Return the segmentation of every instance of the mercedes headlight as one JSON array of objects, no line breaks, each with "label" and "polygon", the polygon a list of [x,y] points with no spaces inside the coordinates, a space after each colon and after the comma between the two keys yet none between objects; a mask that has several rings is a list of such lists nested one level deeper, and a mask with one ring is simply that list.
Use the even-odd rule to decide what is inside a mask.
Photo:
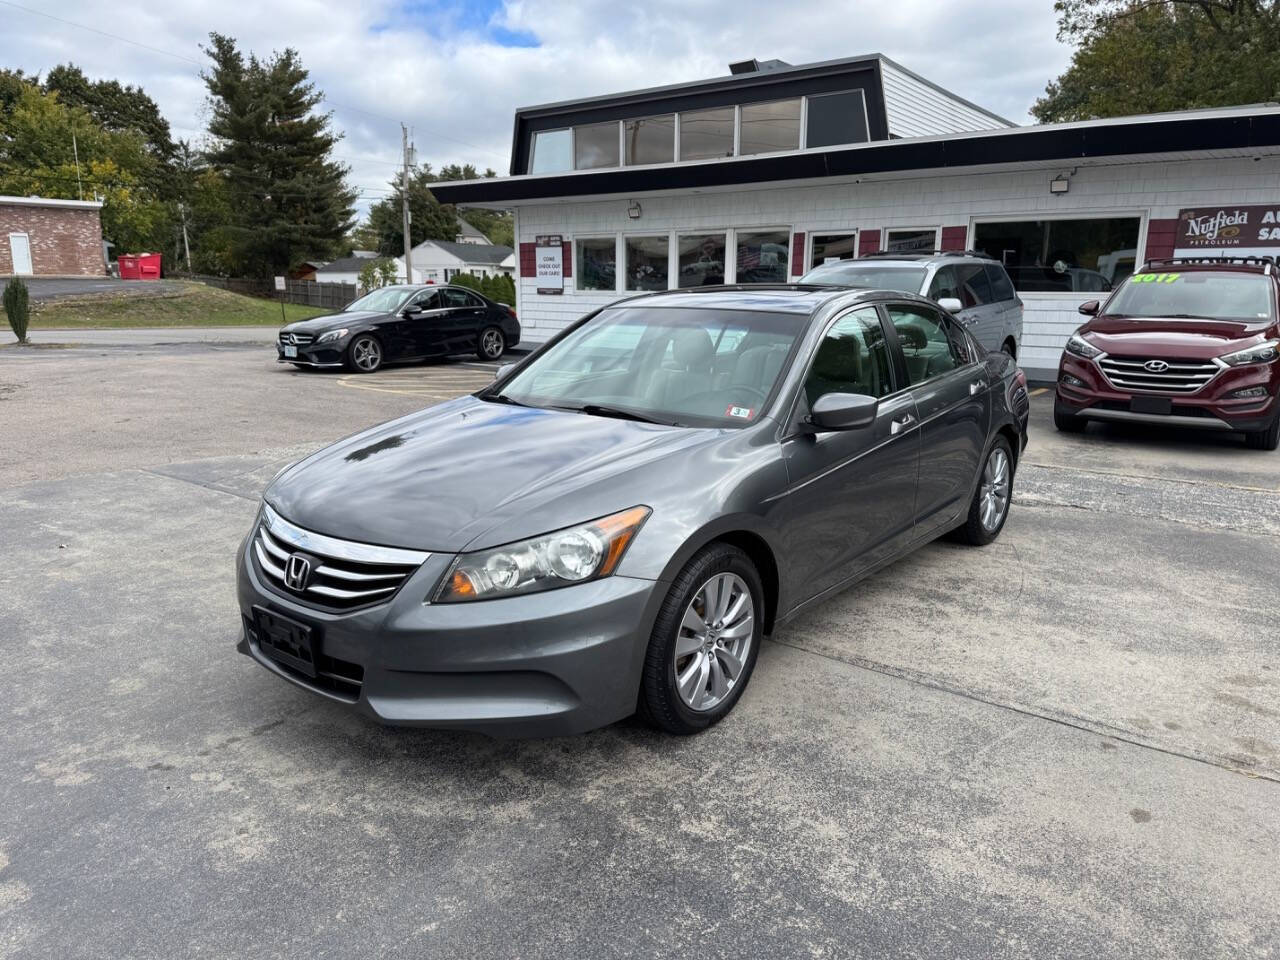
[{"label": "mercedes headlight", "polygon": [[1091,359],[1104,353],[1088,341],[1078,333],[1073,333],[1068,340],[1066,346],[1066,351],[1075,355],[1087,359]]},{"label": "mercedes headlight", "polygon": [[1280,352],[1280,340],[1269,340],[1248,348],[1219,357],[1222,362],[1232,366],[1270,362],[1276,359]]},{"label": "mercedes headlight", "polygon": [[647,506],[637,506],[606,517],[508,545],[461,555],[456,559],[433,598],[438,603],[482,600],[536,592],[607,577],[614,572],[633,539],[651,512]]},{"label": "mercedes headlight", "polygon": [[349,333],[349,329],[345,328],[334,330],[321,334],[316,341],[317,344],[336,341],[341,339]]}]

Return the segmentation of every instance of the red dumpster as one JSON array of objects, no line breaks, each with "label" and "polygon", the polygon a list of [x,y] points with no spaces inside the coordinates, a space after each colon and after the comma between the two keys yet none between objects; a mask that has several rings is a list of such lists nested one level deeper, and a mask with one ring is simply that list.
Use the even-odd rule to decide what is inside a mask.
[{"label": "red dumpster", "polygon": [[119,276],[123,280],[160,280],[162,255],[158,253],[143,253],[141,254],[123,254],[118,257]]}]

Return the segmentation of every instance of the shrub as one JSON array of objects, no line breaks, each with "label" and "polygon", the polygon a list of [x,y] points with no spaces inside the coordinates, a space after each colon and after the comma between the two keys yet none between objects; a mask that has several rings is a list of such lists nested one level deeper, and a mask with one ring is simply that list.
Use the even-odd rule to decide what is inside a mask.
[{"label": "shrub", "polygon": [[26,284],[19,278],[15,277],[6,285],[3,296],[3,306],[10,325],[20,343],[26,343],[29,318],[29,296]]}]

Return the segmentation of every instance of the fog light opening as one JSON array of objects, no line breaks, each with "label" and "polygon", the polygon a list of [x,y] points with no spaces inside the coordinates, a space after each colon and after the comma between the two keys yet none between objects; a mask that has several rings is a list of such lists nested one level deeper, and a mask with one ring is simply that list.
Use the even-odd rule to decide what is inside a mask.
[{"label": "fog light opening", "polygon": [[1244,388],[1234,391],[1228,396],[1232,399],[1263,399],[1269,396],[1269,389],[1265,386],[1253,386],[1255,387]]},{"label": "fog light opening", "polygon": [[1063,373],[1060,378],[1060,383],[1070,387],[1083,388],[1087,388],[1089,385],[1079,378],[1071,374]]}]

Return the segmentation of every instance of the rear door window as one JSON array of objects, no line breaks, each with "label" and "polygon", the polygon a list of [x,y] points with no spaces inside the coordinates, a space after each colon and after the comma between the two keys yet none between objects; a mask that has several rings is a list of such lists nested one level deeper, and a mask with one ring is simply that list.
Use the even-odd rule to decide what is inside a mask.
[{"label": "rear door window", "polygon": [[909,383],[913,386],[949,372],[970,362],[968,346],[959,330],[952,328],[950,322],[935,310],[912,304],[888,303],[886,307],[890,321],[896,332],[905,360]]},{"label": "rear door window", "polygon": [[992,300],[998,302],[1012,300],[1015,296],[1013,285],[1004,268],[995,264],[987,264],[986,269],[991,292]]}]

